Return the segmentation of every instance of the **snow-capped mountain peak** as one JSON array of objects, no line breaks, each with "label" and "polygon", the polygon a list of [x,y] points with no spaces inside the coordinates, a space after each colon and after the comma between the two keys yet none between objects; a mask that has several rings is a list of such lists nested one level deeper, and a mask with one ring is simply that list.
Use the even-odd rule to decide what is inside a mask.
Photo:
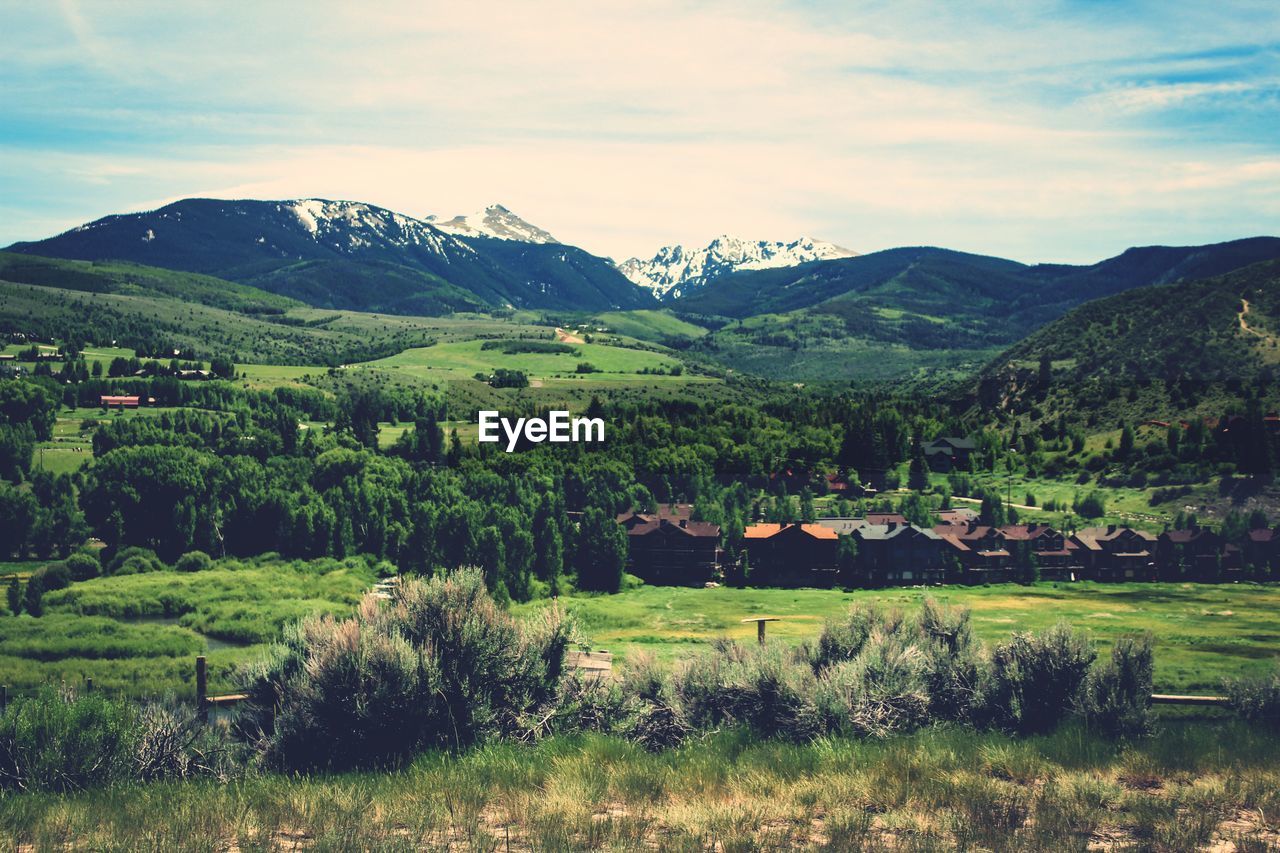
[{"label": "snow-capped mountain peak", "polygon": [[347,252],[375,246],[401,248],[417,246],[443,253],[471,251],[469,247],[422,221],[362,202],[328,200],[311,198],[276,203],[279,210],[294,217],[301,228],[317,242],[332,246],[339,251]]},{"label": "snow-capped mountain peak", "polygon": [[476,213],[456,216],[447,220],[434,215],[426,217],[425,221],[445,232],[464,237],[484,237],[534,243],[560,243],[551,233],[527,222],[500,204],[493,204]]},{"label": "snow-capped mountain peak", "polygon": [[719,277],[738,271],[794,266],[808,262],[855,256],[856,253],[828,242],[805,237],[790,241],[750,241],[728,235],[721,235],[710,242],[705,248],[688,249],[681,245],[664,246],[649,260],[632,258],[618,264],[618,268],[628,279],[652,292],[660,299],[677,299]]}]

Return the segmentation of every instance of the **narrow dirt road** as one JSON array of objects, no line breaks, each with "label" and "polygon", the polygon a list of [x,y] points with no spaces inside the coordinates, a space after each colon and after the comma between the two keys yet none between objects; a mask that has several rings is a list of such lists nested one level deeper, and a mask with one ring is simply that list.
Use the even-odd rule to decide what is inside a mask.
[{"label": "narrow dirt road", "polygon": [[557,327],[555,330],[558,342],[569,344],[581,344],[585,343],[584,339],[578,335]]},{"label": "narrow dirt road", "polygon": [[1244,331],[1255,335],[1261,338],[1267,337],[1256,330],[1249,327],[1246,320],[1246,316],[1250,310],[1250,305],[1248,300],[1242,298],[1242,307],[1238,315],[1240,328]]}]

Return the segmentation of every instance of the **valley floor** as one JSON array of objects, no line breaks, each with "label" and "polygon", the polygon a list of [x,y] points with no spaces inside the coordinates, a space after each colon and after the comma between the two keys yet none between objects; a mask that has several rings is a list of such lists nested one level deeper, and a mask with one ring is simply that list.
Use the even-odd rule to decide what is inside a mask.
[{"label": "valley floor", "polygon": [[228,782],[178,782],[125,786],[70,795],[24,794],[0,796],[0,827],[4,849],[293,850],[454,850],[481,851],[607,850],[1060,850],[1261,851],[1280,845],[1280,739],[1240,723],[1169,722],[1157,737],[1128,745],[1103,740],[1071,725],[1050,736],[1024,739],[936,728],[886,741],[827,740],[805,745],[757,741],[740,732],[721,732],[672,752],[650,754],[620,740],[596,736],[552,738],[532,746],[495,745],[457,756],[430,753],[400,771],[308,777],[254,776]]},{"label": "valley floor", "polygon": [[[668,663],[682,660],[720,636],[749,641],[757,627],[741,620],[756,616],[781,617],[768,627],[768,636],[792,643],[816,640],[825,620],[839,615],[854,603],[870,603],[886,608],[916,609],[927,595],[945,604],[970,608],[976,635],[989,642],[1004,640],[1012,630],[1043,630],[1062,620],[1087,632],[1105,653],[1116,636],[1149,630],[1154,638],[1156,692],[1219,694],[1224,679],[1265,671],[1280,654],[1280,584],[1110,583],[1080,582],[860,590],[733,588],[702,589],[648,586],[610,596],[570,596],[558,602],[572,616],[585,640],[594,648],[608,650],[622,659],[647,652]],[[548,605],[544,601],[517,606],[518,612],[529,612]]]}]

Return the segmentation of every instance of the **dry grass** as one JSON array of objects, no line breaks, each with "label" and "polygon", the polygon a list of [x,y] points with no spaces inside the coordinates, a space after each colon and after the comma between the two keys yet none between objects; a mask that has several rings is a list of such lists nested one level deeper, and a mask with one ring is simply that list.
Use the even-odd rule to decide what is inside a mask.
[{"label": "dry grass", "polygon": [[430,753],[403,771],[294,778],[260,775],[224,785],[200,783],[131,786],[67,796],[10,795],[0,800],[2,849],[53,848],[191,850],[716,850],[807,849],[851,850],[1272,850],[1280,843],[1280,745],[1270,734],[1240,724],[1170,723],[1160,737],[1130,746],[1096,739],[1077,727],[1025,740],[941,728],[886,742],[827,740],[804,746],[754,741],[741,732],[723,732],[676,751],[651,755],[617,739],[598,737],[554,738],[532,747],[491,746],[457,756]]}]

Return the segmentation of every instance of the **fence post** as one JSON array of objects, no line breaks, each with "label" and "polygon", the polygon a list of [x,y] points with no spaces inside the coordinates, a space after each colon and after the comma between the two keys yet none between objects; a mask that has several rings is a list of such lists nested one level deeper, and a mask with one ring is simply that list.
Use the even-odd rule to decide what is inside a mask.
[{"label": "fence post", "polygon": [[0,713],[3,713],[7,707],[7,685],[0,685]]},{"label": "fence post", "polygon": [[196,694],[197,714],[201,721],[207,722],[207,669],[205,656],[196,656]]}]

